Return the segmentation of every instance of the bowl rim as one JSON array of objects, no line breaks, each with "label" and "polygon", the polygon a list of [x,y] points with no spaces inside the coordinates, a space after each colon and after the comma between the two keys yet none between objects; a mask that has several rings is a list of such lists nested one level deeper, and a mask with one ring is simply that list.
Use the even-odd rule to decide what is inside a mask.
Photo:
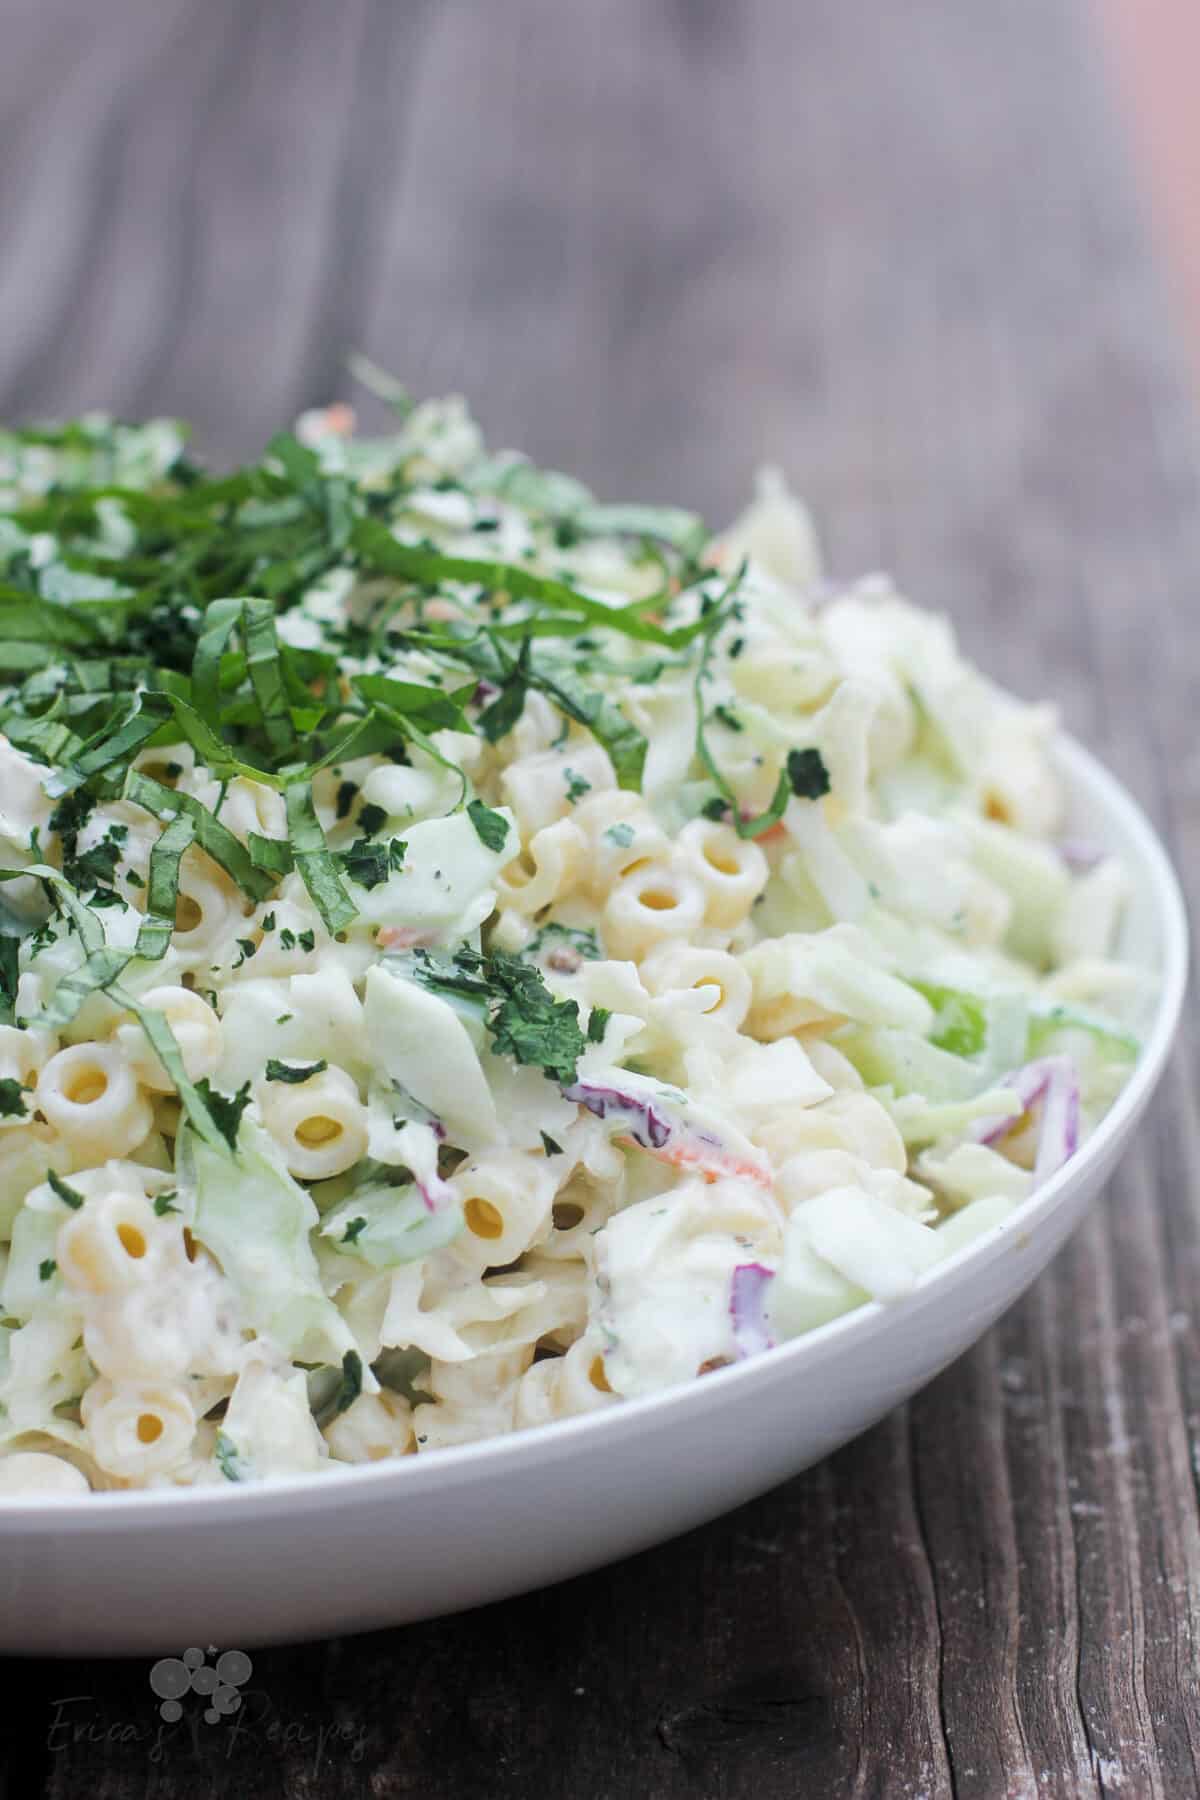
[{"label": "bowl rim", "polygon": [[1003,1220],[926,1272],[902,1300],[867,1303],[769,1351],[713,1372],[702,1382],[687,1382],[588,1413],[437,1451],[428,1457],[411,1456],[308,1473],[273,1476],[248,1485],[140,1489],[65,1495],[0,1496],[0,1532],[12,1537],[69,1531],[109,1531],[238,1519],[261,1519],[386,1499],[400,1506],[406,1497],[517,1467],[557,1463],[583,1444],[640,1436],[668,1411],[677,1419],[744,1398],[759,1383],[782,1379],[808,1365],[833,1360],[844,1346],[876,1335],[900,1314],[935,1302],[956,1279],[989,1262],[1055,1209],[1068,1191],[1086,1183],[1089,1173],[1130,1130],[1165,1069],[1180,1017],[1188,974],[1188,923],[1181,886],[1167,852],[1140,804],[1095,756],[1065,732],[1053,738],[1050,751],[1073,793],[1085,793],[1129,842],[1161,936],[1159,993],[1155,1012],[1130,1079],[1079,1153]]}]

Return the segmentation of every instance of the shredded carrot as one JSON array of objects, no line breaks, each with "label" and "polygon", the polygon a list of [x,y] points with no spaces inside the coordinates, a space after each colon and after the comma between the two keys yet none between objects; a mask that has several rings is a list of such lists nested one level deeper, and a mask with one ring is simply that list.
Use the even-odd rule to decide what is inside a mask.
[{"label": "shredded carrot", "polygon": [[632,1147],[643,1149],[656,1159],[675,1167],[694,1169],[710,1182],[725,1177],[741,1177],[766,1187],[773,1185],[770,1171],[757,1164],[731,1157],[715,1161],[706,1158],[705,1152],[685,1144],[665,1146],[659,1150],[628,1139],[623,1139]]}]

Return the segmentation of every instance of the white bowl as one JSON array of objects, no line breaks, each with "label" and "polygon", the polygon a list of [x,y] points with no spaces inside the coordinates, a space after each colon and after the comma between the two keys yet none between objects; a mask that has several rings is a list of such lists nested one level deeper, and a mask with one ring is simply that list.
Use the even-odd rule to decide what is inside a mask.
[{"label": "white bowl", "polygon": [[654,1397],[492,1441],[314,1478],[289,1478],[244,1488],[115,1493],[79,1499],[0,1500],[0,1651],[76,1655],[175,1652],[192,1643],[237,1648],[391,1625],[467,1608],[580,1573],[683,1532],[759,1494],[833,1451],[918,1389],[985,1332],[1046,1266],[1109,1175],[1162,1073],[1178,1019],[1186,977],[1187,933],[1182,898],[1168,859],[1138,806],[1091,756],[1064,738],[1055,753],[1071,797],[1072,829],[1120,853],[1135,883],[1122,946],[1131,959],[1158,972],[1161,984],[1155,1017],[1131,1080],[1084,1150],[1003,1224],[933,1270],[903,1302],[865,1307],[779,1349]]}]

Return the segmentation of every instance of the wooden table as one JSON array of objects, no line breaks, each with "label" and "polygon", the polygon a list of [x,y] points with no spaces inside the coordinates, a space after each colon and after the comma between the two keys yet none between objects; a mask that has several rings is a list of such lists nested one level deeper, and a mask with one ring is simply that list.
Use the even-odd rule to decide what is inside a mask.
[{"label": "wooden table", "polygon": [[[953,614],[970,649],[1020,691],[1058,696],[1067,722],[1102,752],[1172,837],[1186,875],[1200,868],[1197,591],[1200,557],[1195,421],[1135,204],[1088,16],[1065,0],[353,0],[42,0],[2,0],[0,16],[0,389],[6,413],[180,410],[215,456],[250,450],[304,403],[343,394],[342,353],[359,345],[424,392],[463,387],[494,436],[582,474],[609,496],[675,498],[726,516],[762,456],[780,460],[815,504],[835,570],[889,565],[914,597]],[[1200,1663],[1200,1235],[1195,1038],[1191,1023],[1159,1101],[1108,1200],[1030,1297],[918,1400],[819,1468],[709,1528],[606,1572],[464,1618],[256,1657],[262,1708],[254,1731],[153,1756],[146,1665],[7,1665],[0,1796],[438,1796],[560,1800],[822,1800],[826,1796],[1179,1796],[1195,1793]],[[406,1554],[401,1520],[380,1558]]]}]

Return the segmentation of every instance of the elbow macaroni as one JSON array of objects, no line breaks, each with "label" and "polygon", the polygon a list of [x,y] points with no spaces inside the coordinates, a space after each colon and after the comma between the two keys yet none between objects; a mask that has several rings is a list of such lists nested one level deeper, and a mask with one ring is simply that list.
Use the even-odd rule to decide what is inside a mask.
[{"label": "elbow macaroni", "polygon": [[115,1043],[86,1043],[72,1045],[51,1056],[38,1074],[35,1092],[37,1106],[49,1125],[59,1134],[79,1163],[95,1163],[126,1154],[145,1138],[153,1125],[153,1110],[124,1051]]},{"label": "elbow macaroni", "polygon": [[260,1085],[259,1105],[263,1122],[283,1153],[285,1165],[292,1174],[307,1180],[320,1180],[339,1175],[359,1161],[366,1152],[368,1137],[367,1111],[350,1076],[340,1068],[329,1067],[298,1085],[267,1081]]}]

